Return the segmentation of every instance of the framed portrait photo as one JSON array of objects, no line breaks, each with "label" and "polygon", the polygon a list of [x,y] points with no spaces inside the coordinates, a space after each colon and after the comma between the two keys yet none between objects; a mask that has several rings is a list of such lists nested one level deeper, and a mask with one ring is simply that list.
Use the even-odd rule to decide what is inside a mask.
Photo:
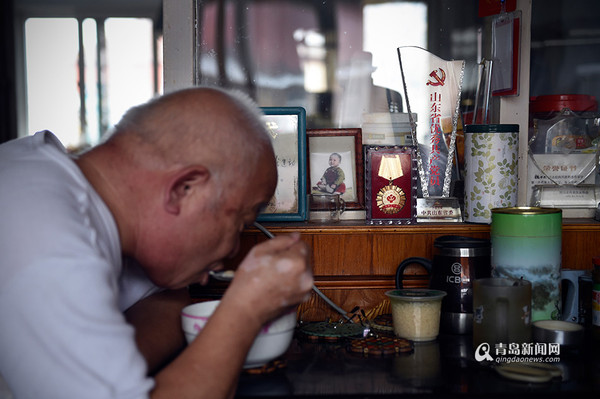
[{"label": "framed portrait photo", "polygon": [[303,107],[261,107],[265,123],[273,144],[277,165],[278,179],[275,192],[267,206],[257,217],[257,221],[304,221],[307,217],[306,171],[307,167],[306,152],[306,113]]},{"label": "framed portrait photo", "polygon": [[319,194],[339,194],[346,204],[346,209],[364,209],[364,184],[363,173],[362,132],[360,128],[353,128],[349,129],[307,129],[308,150],[308,192]]},{"label": "framed portrait photo", "polygon": [[366,218],[367,224],[416,224],[416,213],[417,167],[414,147],[408,146],[364,146],[366,206]]}]

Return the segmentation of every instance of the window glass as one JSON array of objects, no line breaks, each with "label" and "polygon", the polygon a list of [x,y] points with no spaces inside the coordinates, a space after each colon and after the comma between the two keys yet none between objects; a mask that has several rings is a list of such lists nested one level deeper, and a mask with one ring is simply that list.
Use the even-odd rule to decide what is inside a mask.
[{"label": "window glass", "polygon": [[85,18],[80,24],[76,18],[28,18],[25,23],[25,40],[28,134],[45,129],[51,130],[67,148],[76,149],[97,143],[105,132],[118,121],[129,107],[146,101],[162,90],[162,66],[162,43],[159,36],[155,45],[153,21],[147,18]]},{"label": "window glass", "polygon": [[427,6],[423,3],[403,2],[399,3],[387,3],[366,5],[363,10],[364,20],[364,50],[372,54],[374,70],[372,74],[374,84],[383,87],[389,87],[402,93],[401,79],[399,79],[399,72],[398,57],[395,49],[400,46],[417,46],[423,48],[427,48]]},{"label": "window glass", "polygon": [[588,0],[534,0],[532,4],[531,55],[531,96],[543,95],[578,94],[590,95],[600,99],[600,26],[597,19],[600,14],[600,2]]},{"label": "window glass", "polygon": [[152,25],[152,21],[148,19],[134,18],[110,18],[105,21],[106,43],[106,79],[105,86],[108,108],[108,120],[109,126],[115,125],[125,111],[133,105],[142,103],[153,97],[154,93]]},{"label": "window glass", "polygon": [[[303,106],[307,112],[307,124],[308,128],[355,127],[361,125],[363,113],[390,111],[389,98],[404,98],[397,52],[398,46],[420,46],[445,59],[465,59],[474,66],[478,53],[477,30],[481,21],[477,16],[477,0],[464,0],[453,2],[409,1],[344,1],[302,2],[287,0],[273,1],[251,0],[241,2],[229,0],[196,0],[196,12],[199,18],[196,35],[196,83],[236,88],[246,91],[262,106]],[[469,75],[464,87],[472,91],[474,87],[473,76]]]},{"label": "window glass", "polygon": [[97,143],[103,130],[100,119],[101,112],[99,100],[98,69],[98,55],[97,24],[94,19],[87,18],[82,23],[85,73],[84,79],[85,83],[85,118],[82,122],[82,127],[85,142],[92,144]]},{"label": "window glass", "polygon": [[50,130],[58,136],[65,146],[75,146],[79,144],[80,129],[79,116],[79,96],[77,87],[78,79],[78,27],[77,20],[70,18],[31,18],[26,21],[25,28],[27,87],[29,134],[46,129]]}]

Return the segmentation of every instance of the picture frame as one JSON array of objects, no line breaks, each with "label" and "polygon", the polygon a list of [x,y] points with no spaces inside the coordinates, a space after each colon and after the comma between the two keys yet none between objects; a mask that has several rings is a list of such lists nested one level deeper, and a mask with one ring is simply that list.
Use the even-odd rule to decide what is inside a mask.
[{"label": "picture frame", "polygon": [[266,207],[257,217],[257,221],[306,221],[308,213],[307,208],[306,177],[307,164],[306,151],[306,110],[301,107],[260,107],[263,113],[266,126],[271,138],[277,163],[278,181],[274,195]]},{"label": "picture frame", "polygon": [[417,165],[414,146],[370,146],[366,145],[364,149],[366,209],[366,223],[374,225],[417,224],[417,186],[418,182]]},{"label": "picture frame", "polygon": [[[365,201],[364,190],[364,176],[362,141],[362,128],[334,128],[330,129],[307,129],[307,149],[308,155],[307,160],[308,170],[307,189],[308,193],[330,194],[338,193],[345,202],[346,209],[363,210]],[[329,158],[333,156],[340,161],[335,166],[331,166]],[[330,180],[331,185],[327,184],[326,179]],[[337,185],[335,180],[342,183]],[[341,169],[341,173],[335,171]]]}]

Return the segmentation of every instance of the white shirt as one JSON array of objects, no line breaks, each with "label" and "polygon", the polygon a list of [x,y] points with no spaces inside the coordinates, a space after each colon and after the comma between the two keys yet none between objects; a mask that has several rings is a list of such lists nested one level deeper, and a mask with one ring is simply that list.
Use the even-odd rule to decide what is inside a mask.
[{"label": "white shirt", "polygon": [[135,344],[133,327],[125,321],[123,310],[156,289],[143,273],[130,267],[123,269],[117,225],[109,210],[54,135],[49,132],[40,132],[32,136],[5,143],[0,148],[0,372],[16,398],[74,398],[147,398],[154,381],[146,376],[146,363]]}]

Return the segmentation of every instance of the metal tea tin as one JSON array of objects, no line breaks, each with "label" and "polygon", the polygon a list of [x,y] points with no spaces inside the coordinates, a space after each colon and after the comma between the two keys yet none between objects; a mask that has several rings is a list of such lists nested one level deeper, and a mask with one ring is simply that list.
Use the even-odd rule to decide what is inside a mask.
[{"label": "metal tea tin", "polygon": [[562,210],[555,208],[527,207],[511,207],[492,209],[491,235],[492,251],[491,261],[492,265],[492,276],[527,280],[532,283],[532,321],[551,319],[559,319],[561,307],[560,284],[562,234]]},{"label": "metal tea tin", "polygon": [[517,173],[518,161],[519,126],[514,124],[488,124],[484,125],[466,125],[464,130],[465,138],[465,188],[464,199],[465,207],[464,217],[466,222],[483,223],[489,224],[491,220],[491,209],[502,207],[513,207],[517,205],[517,189],[518,177]]}]

